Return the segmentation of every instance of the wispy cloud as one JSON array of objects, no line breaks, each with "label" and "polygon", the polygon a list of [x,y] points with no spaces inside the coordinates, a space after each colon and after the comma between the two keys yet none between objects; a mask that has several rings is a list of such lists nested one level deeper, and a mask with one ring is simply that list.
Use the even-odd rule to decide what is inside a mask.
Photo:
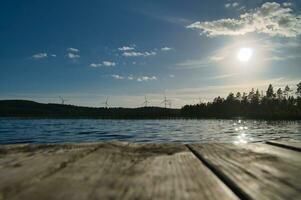
[{"label": "wispy cloud", "polygon": [[111,61],[104,61],[101,63],[92,63],[91,62],[90,67],[94,67],[95,68],[104,66],[107,67],[111,67],[116,66],[116,63]]},{"label": "wispy cloud", "polygon": [[32,58],[38,60],[39,59],[43,59],[48,57],[47,53],[39,53],[32,55]]},{"label": "wispy cloud", "polygon": [[112,78],[119,80],[123,80],[125,78],[123,76],[115,74],[114,75],[113,73]]},{"label": "wispy cloud", "polygon": [[79,49],[73,48],[71,47],[67,49],[68,52],[79,53],[81,51]]},{"label": "wispy cloud", "polygon": [[249,11],[243,14],[237,19],[223,19],[211,21],[199,22],[199,21],[187,26],[187,28],[201,30],[203,34],[205,34],[210,37],[226,35],[231,36],[243,35],[254,32],[259,33],[264,33],[273,36],[291,37],[295,37],[301,34],[301,15],[297,15],[291,8],[287,7],[275,2],[267,2],[260,7]]},{"label": "wispy cloud", "polygon": [[177,68],[184,69],[190,69],[206,67],[208,66],[208,61],[205,60],[207,59],[202,58],[200,59],[190,59],[180,62],[175,65],[179,67],[175,67]]},{"label": "wispy cloud", "polygon": [[225,6],[227,8],[235,8],[239,6],[239,3],[238,2],[235,2],[231,3],[226,3]]},{"label": "wispy cloud", "polygon": [[73,59],[80,58],[80,55],[69,52],[68,51],[67,56],[68,58]]},{"label": "wispy cloud", "polygon": [[118,50],[121,51],[130,51],[136,49],[134,47],[128,46],[122,46],[124,47],[119,47]]},{"label": "wispy cloud", "polygon": [[291,59],[301,58],[301,55],[274,55],[276,56],[267,57],[266,60],[275,61],[285,61]]},{"label": "wispy cloud", "polygon": [[210,80],[216,80],[228,78],[236,76],[240,74],[241,73],[228,73],[230,74],[225,74],[209,77],[207,78]]},{"label": "wispy cloud", "polygon": [[162,46],[161,51],[169,51],[173,49],[174,48],[168,47],[163,47]]},{"label": "wispy cloud", "polygon": [[157,54],[157,53],[153,51],[149,52],[145,51],[147,52],[128,51],[130,52],[125,51],[127,52],[123,52],[122,55],[122,56],[127,57],[138,57],[142,56],[146,57],[149,56],[153,56]]},{"label": "wispy cloud", "polygon": [[108,61],[104,61],[102,62],[103,66],[111,67],[112,66],[116,66],[116,63],[114,62]]},{"label": "wispy cloud", "polygon": [[98,68],[96,67],[101,67],[102,65],[102,63],[92,63],[91,62],[90,67]]},{"label": "wispy cloud", "polygon": [[126,80],[126,79],[130,81],[135,80],[138,82],[145,82],[158,80],[156,76],[149,76],[143,75],[145,76],[140,76],[134,77],[133,75],[125,76],[120,75],[116,74],[111,75],[112,78],[119,80]]},{"label": "wispy cloud", "polygon": [[240,5],[240,3],[238,2],[228,2],[230,3],[226,3],[225,6],[224,4],[225,8],[230,9],[234,9],[238,11],[242,11],[245,10],[245,6]]},{"label": "wispy cloud", "polygon": [[69,48],[65,51],[67,51],[67,57],[71,59],[75,59],[80,58],[79,51],[80,53],[80,50],[75,48]]},{"label": "wispy cloud", "polygon": [[291,7],[293,5],[292,2],[284,2],[283,5],[285,7]]},{"label": "wispy cloud", "polygon": [[141,82],[146,81],[144,82],[151,81],[158,80],[156,76],[141,76],[143,77],[138,77],[137,80],[139,82]]}]

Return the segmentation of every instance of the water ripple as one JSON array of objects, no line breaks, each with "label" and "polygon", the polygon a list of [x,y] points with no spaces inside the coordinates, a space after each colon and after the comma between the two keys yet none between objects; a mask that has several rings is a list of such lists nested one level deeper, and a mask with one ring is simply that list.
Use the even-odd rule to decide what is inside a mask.
[{"label": "water ripple", "polygon": [[54,143],[100,141],[116,140],[127,141],[143,142],[147,143],[152,142],[173,142],[188,143],[217,142],[236,143],[234,144],[253,142],[281,138],[289,138],[301,140],[301,121],[279,121],[275,122],[271,121],[255,120],[106,120],[84,119],[15,119],[0,118],[0,144],[25,143]]}]

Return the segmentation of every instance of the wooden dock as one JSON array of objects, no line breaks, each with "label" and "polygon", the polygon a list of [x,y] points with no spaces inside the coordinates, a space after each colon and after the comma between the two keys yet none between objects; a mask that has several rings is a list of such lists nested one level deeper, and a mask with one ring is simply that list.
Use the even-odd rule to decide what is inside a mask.
[{"label": "wooden dock", "polygon": [[117,142],[101,143],[49,145],[8,145],[0,146],[0,199],[39,200],[58,199],[65,200],[88,199],[135,199],[139,200],[146,199],[202,199],[207,200],[214,199],[218,200],[231,199],[301,199],[301,143],[297,142],[270,141],[265,143],[256,143],[239,145],[229,144],[142,144]]}]

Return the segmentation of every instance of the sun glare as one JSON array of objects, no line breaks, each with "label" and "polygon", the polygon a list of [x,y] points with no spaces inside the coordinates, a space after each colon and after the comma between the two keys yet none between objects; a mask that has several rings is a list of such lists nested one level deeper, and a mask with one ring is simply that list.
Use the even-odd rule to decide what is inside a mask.
[{"label": "sun glare", "polygon": [[242,48],[238,51],[237,56],[238,60],[242,62],[247,62],[252,58],[253,54],[253,49],[249,48]]}]

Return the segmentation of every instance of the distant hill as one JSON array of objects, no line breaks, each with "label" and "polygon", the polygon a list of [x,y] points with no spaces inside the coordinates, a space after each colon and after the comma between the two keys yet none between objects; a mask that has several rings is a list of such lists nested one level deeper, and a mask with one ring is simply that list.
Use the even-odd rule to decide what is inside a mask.
[{"label": "distant hill", "polygon": [[68,118],[92,118],[115,119],[145,119],[176,118],[180,117],[180,109],[173,109],[157,107],[151,107],[129,108],[103,108],[86,107],[70,105],[54,104],[47,104],[24,100],[0,100],[0,117],[45,117]]}]

